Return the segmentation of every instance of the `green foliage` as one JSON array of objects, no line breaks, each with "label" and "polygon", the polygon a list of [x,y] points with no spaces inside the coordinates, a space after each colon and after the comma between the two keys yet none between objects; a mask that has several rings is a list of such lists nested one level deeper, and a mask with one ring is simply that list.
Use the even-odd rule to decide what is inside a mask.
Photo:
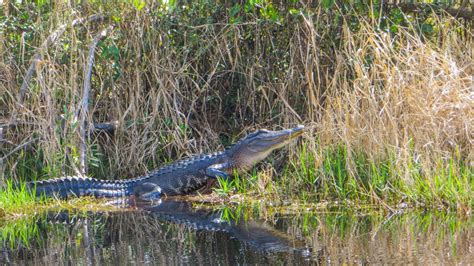
[{"label": "green foliage", "polygon": [[229,178],[225,178],[217,177],[217,187],[213,189],[217,194],[224,197],[229,195],[233,193],[245,194],[250,191],[251,191],[257,181],[258,177],[256,171],[254,171],[249,175],[239,176],[237,172],[234,173],[233,177]]},{"label": "green foliage", "polygon": [[237,23],[241,22],[241,18],[236,16],[238,15],[238,14],[241,10],[241,6],[238,4],[236,4],[230,8],[229,13],[229,22],[232,23]]},{"label": "green foliage", "polygon": [[28,247],[33,239],[37,239],[39,235],[38,226],[35,220],[31,217],[27,217],[18,219],[14,222],[2,221],[0,218],[0,246],[9,246],[11,250],[18,246],[24,246]]},{"label": "green foliage", "polygon": [[145,7],[146,3],[145,1],[139,0],[133,0],[133,4],[138,11],[140,11]]},{"label": "green foliage", "polygon": [[333,7],[335,3],[335,0],[322,0],[321,2],[322,6],[326,9],[329,9]]},{"label": "green foliage", "polygon": [[[0,232],[0,243],[10,242],[10,244],[13,244],[14,240],[18,235],[23,242],[27,243],[31,235],[33,235],[36,229],[33,227],[28,225],[28,218],[22,219],[20,217],[26,217],[37,212],[40,208],[50,201],[43,198],[37,199],[34,191],[29,191],[24,184],[16,186],[9,180],[6,180],[6,184],[0,190],[0,225],[5,222],[6,224],[9,219],[20,218],[19,224],[15,223],[12,227],[6,226],[2,226],[2,230]],[[19,235],[14,232],[20,231]]]},{"label": "green foliage", "polygon": [[121,77],[122,71],[120,60],[120,51],[118,47],[115,43],[112,43],[108,45],[106,43],[102,42],[99,44],[99,48],[100,46],[102,53],[101,51],[100,59],[101,59],[105,61],[109,60],[112,61],[113,77],[114,81],[115,81]]},{"label": "green foliage", "polygon": [[232,184],[231,186],[232,181],[230,179],[226,178],[218,177],[217,180],[218,184],[218,188],[215,188],[214,190],[218,195],[225,196],[229,195],[232,190]]},{"label": "green foliage", "polygon": [[[296,158],[284,172],[282,179],[275,184],[276,187],[288,189],[280,191],[282,195],[291,198],[299,198],[306,202],[305,194],[302,190],[318,196],[318,200],[326,199],[363,201],[367,202],[376,199],[389,202],[403,200],[410,204],[426,206],[443,206],[455,209],[461,204],[466,204],[466,208],[473,200],[472,196],[473,178],[473,169],[454,159],[450,159],[446,162],[440,161],[432,177],[427,173],[421,171],[421,160],[414,156],[407,166],[412,176],[402,178],[394,165],[396,164],[397,157],[394,155],[384,159],[376,160],[370,159],[368,155],[363,153],[349,154],[343,145],[325,149],[321,152],[323,159],[321,165],[316,162],[317,158],[313,152],[308,153],[306,145],[303,144]],[[349,155],[355,163],[355,167],[348,165]],[[414,184],[410,184],[411,180],[415,180]]]}]

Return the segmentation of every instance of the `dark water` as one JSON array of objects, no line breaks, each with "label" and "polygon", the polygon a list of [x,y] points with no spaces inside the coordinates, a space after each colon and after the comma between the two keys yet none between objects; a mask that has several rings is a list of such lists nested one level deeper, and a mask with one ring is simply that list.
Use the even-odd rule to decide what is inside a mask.
[{"label": "dark water", "polygon": [[[412,212],[395,215],[378,213],[369,215],[351,213],[341,210],[332,212],[283,215],[272,210],[246,206],[222,207],[215,209],[192,207],[191,203],[175,201],[163,201],[160,205],[144,207],[140,210],[126,210],[122,212],[77,214],[64,211],[42,215],[26,222],[25,227],[19,227],[14,241],[1,244],[0,264],[38,265],[45,264],[79,265],[180,264],[216,265],[229,264],[338,264],[474,264],[474,245],[473,222],[471,217],[460,217],[455,214]],[[28,234],[20,230],[32,230]]]}]

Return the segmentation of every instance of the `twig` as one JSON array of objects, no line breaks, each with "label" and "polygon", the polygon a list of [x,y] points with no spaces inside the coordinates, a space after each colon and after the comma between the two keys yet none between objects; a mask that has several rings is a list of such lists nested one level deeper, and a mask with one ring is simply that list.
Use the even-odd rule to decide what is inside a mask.
[{"label": "twig", "polygon": [[[112,121],[110,122],[93,123],[90,127],[88,135],[94,134],[105,133],[112,136],[119,125],[119,121]],[[40,122],[35,122],[16,120],[17,121],[2,124],[0,122],[0,144],[4,143],[12,145],[16,145],[14,143],[4,138],[3,137],[3,132],[7,131],[10,127],[25,126],[39,126],[43,124]],[[60,126],[61,130],[65,130],[65,124],[66,122],[63,117],[59,116],[56,120],[62,121]]]},{"label": "twig", "polygon": [[20,145],[16,147],[7,154],[4,156],[0,158],[0,162],[4,161],[5,159],[20,149],[24,147],[37,140],[38,140],[38,138],[34,138],[30,140],[26,142],[25,142]]},{"label": "twig", "polygon": [[86,160],[86,119],[88,111],[89,98],[91,83],[92,68],[94,63],[94,57],[95,49],[99,41],[104,38],[107,34],[107,32],[113,29],[113,26],[110,26],[105,29],[101,31],[98,35],[96,35],[89,47],[89,53],[86,67],[84,71],[84,82],[82,102],[80,116],[80,135],[81,139],[80,150],[80,170],[84,175],[86,172],[86,167],[87,169]]}]

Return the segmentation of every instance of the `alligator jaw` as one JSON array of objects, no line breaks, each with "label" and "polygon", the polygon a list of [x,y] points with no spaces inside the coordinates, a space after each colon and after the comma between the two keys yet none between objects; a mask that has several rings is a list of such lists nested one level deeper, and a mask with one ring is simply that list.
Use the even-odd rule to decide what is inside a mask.
[{"label": "alligator jaw", "polygon": [[289,129],[285,129],[280,131],[272,131],[269,135],[264,137],[262,141],[268,141],[270,142],[272,147],[270,147],[272,150],[280,147],[286,144],[291,141],[291,140],[300,136],[304,133],[304,126],[302,125],[298,125],[297,127]]},{"label": "alligator jaw", "polygon": [[227,154],[233,169],[239,172],[244,172],[250,169],[254,165],[265,158],[274,150],[282,147],[286,145],[296,138],[302,135],[304,131],[304,125],[298,125],[298,126],[290,129],[286,129],[278,131],[260,130],[250,134],[241,140],[230,149],[228,150]]},{"label": "alligator jaw", "polygon": [[248,146],[247,148],[255,153],[263,153],[270,152],[276,149],[283,147],[294,139],[303,134],[304,130],[304,126],[300,125],[294,128],[277,131],[260,130],[256,132],[257,134],[251,137],[247,137],[248,139],[246,145]]}]

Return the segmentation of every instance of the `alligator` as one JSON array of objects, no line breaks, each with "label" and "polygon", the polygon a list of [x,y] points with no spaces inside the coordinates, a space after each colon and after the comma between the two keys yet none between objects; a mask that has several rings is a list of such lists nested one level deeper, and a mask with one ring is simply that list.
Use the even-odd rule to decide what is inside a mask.
[{"label": "alligator", "polygon": [[139,200],[152,201],[164,196],[186,195],[194,192],[206,186],[209,181],[219,178],[228,179],[236,173],[241,174],[249,170],[257,163],[263,160],[274,150],[284,146],[303,133],[304,126],[300,125],[293,128],[276,131],[261,129],[249,134],[230,147],[223,151],[210,154],[197,155],[173,163],[153,171],[146,175],[131,179],[123,180],[102,180],[88,177],[70,176],[47,180],[30,182],[27,186],[34,191],[37,196],[56,197],[63,199],[80,196],[91,196],[99,198],[115,198],[132,196]]}]

